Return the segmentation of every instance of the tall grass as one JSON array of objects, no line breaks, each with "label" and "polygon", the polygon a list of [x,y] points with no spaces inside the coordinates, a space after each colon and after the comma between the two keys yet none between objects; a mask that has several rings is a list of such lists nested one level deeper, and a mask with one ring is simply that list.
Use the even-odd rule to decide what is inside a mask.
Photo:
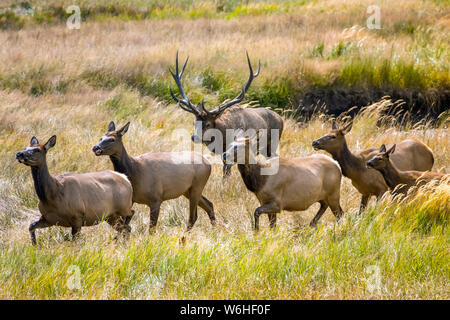
[{"label": "tall grass", "polygon": [[[253,213],[259,202],[245,187],[236,169],[226,182],[222,181],[220,159],[212,156],[213,170],[204,195],[214,203],[219,227],[212,228],[206,215],[200,208],[198,221],[183,245],[179,240],[184,234],[189,203],[182,198],[164,202],[155,235],[148,235],[149,208],[134,204],[136,213],[131,222],[133,231],[129,242],[114,242],[114,233],[106,223],[82,229],[80,239],[70,242],[69,230],[57,227],[37,231],[38,246],[31,246],[27,226],[39,216],[30,169],[16,162],[14,155],[27,146],[33,134],[43,141],[55,133],[59,141],[47,155],[50,173],[99,171],[113,168],[108,157],[96,157],[90,149],[105,132],[109,121],[114,120],[118,125],[132,121],[124,141],[130,156],[150,152],[192,149],[189,138],[182,140],[172,134],[177,128],[192,132],[193,117],[173,104],[167,89],[171,81],[167,68],[174,65],[175,53],[179,48],[181,58],[191,56],[182,82],[194,104],[204,96],[209,107],[237,95],[248,75],[244,52],[248,49],[254,68],[261,59],[262,69],[246,96],[246,101],[273,108],[285,115],[285,128],[280,144],[280,156],[291,157],[315,153],[310,143],[330,130],[329,118],[318,111],[306,125],[300,126],[288,115],[298,94],[312,88],[388,87],[432,89],[438,91],[448,86],[447,8],[442,2],[401,1],[394,7],[382,0],[383,30],[365,29],[366,8],[372,1],[248,1],[219,1],[202,4],[190,0],[156,1],[78,1],[86,15],[80,30],[65,29],[63,0],[34,1],[36,16],[1,16],[14,11],[9,0],[0,14],[0,109],[0,291],[0,298],[85,299],[163,298],[214,299],[227,298],[316,299],[322,298],[405,299],[449,299],[449,183],[423,189],[415,199],[399,201],[388,196],[377,204],[371,202],[365,214],[358,216],[360,196],[347,178],[342,179],[341,204],[346,214],[339,224],[328,210],[315,230],[307,225],[319,208],[316,204],[304,212],[280,213],[277,232],[269,232],[267,217],[262,217],[262,231],[256,235],[252,231]],[[395,117],[381,115],[383,110],[403,103],[382,99],[354,117],[352,130],[347,136],[349,148],[354,152],[409,138],[420,139],[433,150],[436,159],[433,170],[449,173],[450,156],[449,113],[444,114],[432,125],[425,120],[414,124],[406,118],[401,127]],[[374,271],[378,276],[376,286],[372,286]],[[338,120],[347,121],[349,116],[343,113]],[[73,286],[79,273],[80,286]]]},{"label": "tall grass", "polygon": [[[156,235],[148,235],[149,212],[147,207],[135,204],[136,214],[132,221],[133,234],[128,242],[114,242],[112,229],[106,224],[82,229],[81,238],[68,243],[69,230],[56,227],[38,231],[38,245],[34,248],[29,241],[28,224],[38,216],[36,198],[29,169],[15,162],[14,154],[26,146],[32,134],[43,140],[56,132],[59,142],[47,156],[51,173],[96,171],[111,167],[109,160],[95,157],[89,149],[105,131],[108,122],[113,119],[119,124],[131,120],[132,125],[124,140],[130,155],[151,151],[167,151],[190,146],[176,143],[170,133],[175,129],[191,130],[191,119],[174,105],[164,107],[158,102],[122,87],[109,91],[88,91],[74,95],[44,95],[31,99],[18,92],[3,94],[2,99],[6,104],[2,133],[0,140],[3,146],[0,157],[5,169],[0,173],[0,272],[1,298],[43,298],[121,299],[125,298],[194,299],[264,298],[279,299],[362,298],[401,299],[448,299],[447,283],[450,275],[449,256],[449,184],[423,189],[413,201],[397,201],[388,196],[375,206],[374,202],[362,216],[357,215],[360,198],[348,179],[343,179],[341,203],[346,215],[338,225],[331,213],[327,211],[316,230],[307,225],[317,209],[316,204],[303,213],[279,213],[278,231],[270,233],[267,220],[263,216],[261,233],[255,236],[252,231],[252,214],[258,203],[254,195],[247,191],[236,169],[228,181],[222,182],[220,165],[215,165],[204,194],[215,204],[219,227],[212,228],[206,215],[200,210],[198,222],[183,246],[181,240],[189,206],[185,199],[176,199],[163,204]],[[436,129],[425,124],[400,130],[388,116],[378,121],[381,109],[390,106],[387,100],[374,105],[355,117],[352,131],[348,136],[350,148],[355,151],[408,138],[419,138],[433,149],[436,160],[434,170],[448,172],[449,157],[446,147],[449,143],[448,120]],[[287,119],[280,152],[283,157],[312,154],[311,141],[327,131],[329,126],[319,114],[305,127],[299,127],[292,119]],[[374,270],[380,275],[378,285],[374,290],[371,283]],[[79,288],[72,285],[80,274]]]}]

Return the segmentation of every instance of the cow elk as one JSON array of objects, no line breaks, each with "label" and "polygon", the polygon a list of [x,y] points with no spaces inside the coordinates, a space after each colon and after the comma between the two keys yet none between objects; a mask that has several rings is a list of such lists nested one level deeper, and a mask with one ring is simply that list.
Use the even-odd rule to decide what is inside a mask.
[{"label": "cow elk", "polygon": [[[353,185],[362,195],[359,213],[363,212],[371,196],[376,196],[378,200],[389,189],[381,173],[374,169],[366,167],[366,162],[378,152],[378,148],[371,148],[355,154],[350,151],[347,145],[345,136],[351,129],[352,125],[351,123],[340,129],[334,120],[331,131],[322,137],[312,142],[314,149],[324,150],[331,154],[334,159],[338,162],[342,170],[343,175],[351,179]],[[433,154],[430,148],[420,141],[413,139],[409,139],[397,143],[397,152],[392,155],[392,162],[401,170],[413,170],[424,171],[429,170],[433,167],[434,159]]]},{"label": "cow elk", "polygon": [[211,164],[199,154],[194,152],[168,152],[148,153],[133,157],[129,157],[122,140],[123,136],[128,130],[130,122],[117,131],[114,122],[110,122],[107,133],[101,139],[92,149],[96,156],[106,155],[110,157],[115,171],[125,174],[131,182],[133,189],[133,202],[149,205],[150,209],[150,232],[156,226],[159,214],[161,203],[166,200],[177,198],[183,195],[190,200],[190,213],[187,231],[193,227],[197,219],[197,209],[198,205],[206,211],[212,224],[215,225],[215,215],[212,203],[202,195],[202,193],[211,173]]},{"label": "cow elk", "polygon": [[[340,204],[341,171],[338,164],[328,156],[318,154],[305,157],[269,159],[264,162],[258,161],[252,151],[249,137],[238,137],[222,157],[226,163],[238,163],[238,169],[248,190],[254,193],[261,204],[254,212],[254,229],[259,230],[259,216],[264,213],[268,214],[271,228],[276,227],[276,214],[283,210],[292,211],[302,211],[308,209],[313,203],[320,202],[319,210],[309,225],[314,227],[329,206],[338,221],[343,213]],[[278,170],[275,174],[269,175],[263,174],[263,168],[267,167],[268,163],[278,160]]]},{"label": "cow elk", "polygon": [[124,232],[128,235],[131,229],[129,223],[133,215],[132,204],[132,186],[126,176],[109,170],[100,172],[78,174],[74,173],[67,173],[54,177],[50,175],[47,165],[46,158],[48,150],[56,144],[56,136],[53,136],[42,146],[34,136],[31,140],[30,146],[16,154],[16,158],[19,162],[31,167],[31,171],[34,182],[35,190],[39,199],[39,209],[42,216],[30,225],[29,229],[32,243],[36,244],[35,230],[56,225],[64,227],[72,227],[72,238],[80,231],[82,226],[91,226],[105,220],[120,233]]},{"label": "cow elk", "polygon": [[[247,83],[243,86],[242,91],[233,99],[212,110],[205,109],[204,100],[196,106],[191,103],[181,84],[181,79],[189,58],[187,58],[181,71],[179,71],[178,58],[178,53],[177,51],[175,71],[169,70],[177,86],[182,98],[178,98],[170,87],[171,95],[178,104],[180,108],[195,115],[196,120],[194,123],[195,131],[191,138],[194,143],[202,143],[207,146],[209,150],[216,154],[220,155],[228,149],[229,145],[233,142],[234,138],[227,135],[227,130],[231,131],[241,129],[246,130],[252,130],[257,133],[262,146],[259,149],[264,156],[271,157],[275,155],[283,129],[283,119],[276,113],[270,110],[263,108],[244,108],[236,105],[242,101],[252,82],[259,75],[260,69],[260,62],[257,72],[253,73],[251,62],[247,52],[247,60],[250,72]],[[224,177],[230,174],[231,166],[224,163],[223,172]],[[213,133],[214,132],[220,133],[221,143],[217,140]],[[266,143],[263,142],[264,137]]]},{"label": "cow elk", "polygon": [[385,145],[383,144],[380,148],[378,153],[368,161],[366,163],[367,167],[377,170],[382,174],[387,184],[394,194],[402,194],[406,196],[411,187],[416,186],[422,186],[432,181],[432,180],[439,181],[445,176],[441,173],[427,171],[425,172],[412,170],[408,171],[400,171],[390,159],[396,148],[396,144],[395,144],[387,150]]}]

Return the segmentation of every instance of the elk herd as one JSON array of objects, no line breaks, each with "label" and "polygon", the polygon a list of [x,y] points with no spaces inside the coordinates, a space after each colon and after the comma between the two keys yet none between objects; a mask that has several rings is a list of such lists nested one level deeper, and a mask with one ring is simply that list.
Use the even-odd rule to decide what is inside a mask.
[{"label": "elk herd", "polygon": [[[430,148],[418,140],[410,139],[391,145],[368,149],[355,154],[349,149],[345,137],[351,130],[351,123],[340,128],[334,120],[330,132],[311,143],[314,150],[323,150],[332,155],[316,154],[304,157],[286,158],[277,156],[276,152],[283,130],[283,118],[273,111],[263,108],[244,108],[236,104],[242,101],[252,82],[260,73],[261,63],[255,74],[247,53],[249,77],[238,96],[212,110],[205,108],[204,101],[196,105],[192,104],[183,88],[181,80],[189,58],[180,70],[177,51],[175,71],[169,70],[182,98],[178,98],[170,86],[171,96],[182,110],[195,115],[193,142],[203,144],[213,153],[222,156],[224,178],[230,174],[231,167],[235,164],[247,189],[255,195],[261,205],[254,210],[254,229],[259,230],[259,215],[267,213],[271,229],[276,226],[277,214],[283,211],[304,211],[317,202],[321,206],[309,226],[315,226],[328,207],[338,221],[343,214],[340,202],[342,176],[348,177],[361,195],[360,214],[364,211],[371,196],[375,196],[379,200],[389,189],[394,194],[407,195],[410,189],[444,177],[443,173],[431,172],[434,162],[433,154]],[[105,221],[121,234],[128,236],[131,230],[130,223],[134,213],[133,203],[148,205],[150,210],[150,232],[156,227],[162,202],[183,196],[189,200],[189,216],[186,231],[190,230],[196,222],[198,206],[206,211],[212,225],[216,224],[214,205],[203,194],[211,172],[211,164],[201,154],[189,151],[181,152],[152,152],[133,157],[128,154],[124,145],[124,136],[129,129],[129,122],[118,130],[114,122],[110,122],[106,132],[92,149],[95,156],[109,156],[114,169],[89,173],[67,173],[56,176],[50,175],[47,165],[47,152],[56,145],[56,136],[52,136],[46,143],[40,144],[36,137],[32,138],[29,146],[16,154],[16,160],[30,167],[39,204],[40,218],[29,226],[32,244],[36,244],[35,230],[57,225],[71,228],[73,238],[83,226],[91,226]],[[277,170],[269,174],[263,171],[275,163]],[[264,148],[253,148],[263,143]],[[233,136],[226,134],[232,129]]]}]

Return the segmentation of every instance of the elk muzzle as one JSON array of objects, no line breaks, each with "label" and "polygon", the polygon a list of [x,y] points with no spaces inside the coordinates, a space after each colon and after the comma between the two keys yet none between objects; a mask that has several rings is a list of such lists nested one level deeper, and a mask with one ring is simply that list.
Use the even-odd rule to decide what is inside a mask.
[{"label": "elk muzzle", "polygon": [[94,155],[98,156],[102,155],[103,151],[99,145],[94,145],[96,146],[93,146],[92,151],[96,154]]},{"label": "elk muzzle", "polygon": [[374,168],[374,166],[372,160],[370,160],[366,162],[366,168],[370,169],[373,168]]},{"label": "elk muzzle", "polygon": [[322,148],[321,144],[319,140],[314,140],[312,143],[312,147],[316,150],[321,150]]},{"label": "elk muzzle", "polygon": [[25,160],[25,156],[23,152],[18,152],[16,155],[16,159],[20,162],[18,163],[23,163],[26,159]]}]

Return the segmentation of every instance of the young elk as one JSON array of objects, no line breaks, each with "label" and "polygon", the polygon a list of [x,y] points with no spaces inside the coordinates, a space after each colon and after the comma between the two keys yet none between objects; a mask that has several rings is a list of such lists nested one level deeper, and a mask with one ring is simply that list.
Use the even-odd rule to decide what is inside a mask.
[{"label": "young elk", "polygon": [[368,161],[366,163],[367,167],[378,170],[383,176],[387,184],[394,194],[402,194],[406,196],[410,188],[414,186],[421,186],[426,184],[433,180],[441,180],[444,176],[444,174],[430,171],[425,172],[412,170],[404,171],[399,170],[390,158],[393,154],[396,148],[396,144],[395,144],[387,150],[384,143],[380,148],[378,153]]},{"label": "young elk", "polygon": [[[249,130],[254,130],[258,135],[258,140],[267,138],[266,143],[261,141],[263,146],[268,148],[261,153],[267,157],[271,157],[275,155],[283,129],[283,119],[276,113],[270,110],[263,108],[243,108],[235,105],[242,101],[252,82],[259,75],[260,69],[260,62],[258,67],[258,71],[254,74],[249,57],[247,52],[247,58],[250,74],[247,82],[238,96],[232,100],[221,105],[213,110],[206,109],[203,101],[196,106],[191,103],[184,90],[181,83],[181,79],[188,61],[188,57],[180,73],[179,71],[178,60],[178,53],[177,51],[175,72],[169,69],[183,99],[176,98],[171,87],[170,91],[173,98],[178,104],[180,108],[195,115],[196,119],[194,123],[195,130],[191,140],[195,143],[202,143],[207,146],[210,151],[220,155],[229,148],[235,137],[227,136],[227,130],[233,131],[238,129]],[[230,174],[231,166],[224,163],[223,172],[224,177]],[[215,133],[219,134],[221,141],[216,141]]]},{"label": "young elk", "polygon": [[35,190],[39,199],[39,209],[42,217],[30,225],[29,229],[32,243],[36,245],[35,229],[49,227],[55,225],[72,228],[72,238],[78,233],[82,226],[91,226],[105,220],[120,233],[125,231],[127,235],[131,230],[129,223],[134,213],[132,209],[132,187],[130,181],[123,175],[109,170],[105,171],[81,174],[69,173],[53,177],[49,173],[47,166],[46,157],[48,150],[56,144],[56,136],[53,136],[42,146],[34,136],[31,140],[30,146],[16,154],[16,158],[19,162],[31,167],[31,171],[34,182]]},{"label": "young elk", "polygon": [[117,131],[114,122],[110,122],[107,133],[101,139],[92,149],[96,156],[108,155],[113,164],[114,170],[126,175],[131,182],[133,189],[133,202],[149,205],[150,209],[150,232],[156,226],[159,214],[161,203],[166,200],[177,198],[182,195],[189,199],[190,205],[190,213],[187,231],[193,227],[197,219],[197,204],[206,211],[212,224],[215,225],[215,215],[212,203],[201,194],[209,178],[211,171],[211,165],[200,154],[192,152],[170,152],[148,153],[135,157],[131,157],[127,154],[121,138],[129,129],[129,122]]},{"label": "young elk", "polygon": [[[338,221],[343,213],[340,204],[341,171],[337,163],[327,156],[318,154],[306,157],[270,159],[266,163],[258,162],[250,146],[249,138],[239,137],[222,156],[226,163],[238,163],[238,169],[247,188],[256,195],[261,205],[254,212],[255,230],[259,230],[259,216],[267,212],[272,229],[276,226],[276,214],[283,210],[292,211],[302,211],[307,209],[316,202],[320,202],[320,208],[310,224],[313,228],[329,206]],[[278,171],[272,175],[264,175],[262,171],[269,162],[278,160]]]},{"label": "young elk", "polygon": [[[367,204],[370,197],[374,195],[379,199],[388,189],[385,181],[381,173],[371,168],[366,168],[366,162],[377,153],[377,148],[371,148],[356,154],[352,153],[349,149],[346,142],[345,136],[351,129],[352,124],[350,123],[342,129],[339,128],[335,121],[332,122],[332,130],[324,136],[312,142],[312,146],[316,149],[324,150],[330,153],[334,159],[338,162],[341,167],[343,175],[351,179],[353,185],[362,195],[361,203],[359,213],[363,212]],[[423,143],[413,139],[409,139],[397,143],[397,153],[392,156],[393,163],[401,170],[413,170],[424,171],[429,170],[433,167],[434,159],[433,154],[430,148]]]}]

